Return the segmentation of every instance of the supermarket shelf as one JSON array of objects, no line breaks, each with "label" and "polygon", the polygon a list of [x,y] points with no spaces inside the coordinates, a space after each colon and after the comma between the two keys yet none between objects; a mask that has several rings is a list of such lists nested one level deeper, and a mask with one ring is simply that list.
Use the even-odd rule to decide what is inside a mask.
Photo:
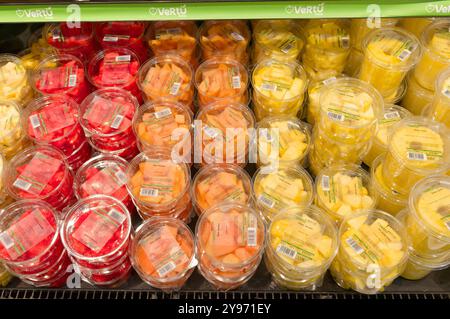
[{"label": "supermarket shelf", "polygon": [[390,17],[405,17],[450,16],[450,0],[435,1],[405,0],[378,0],[376,6],[371,0],[359,0],[289,1],[211,1],[203,0],[175,1],[171,0],[157,1],[129,1],[99,0],[92,1],[86,0],[74,0],[70,1],[62,0],[51,1],[47,0],[13,1],[0,0],[0,22],[40,22],[63,21],[131,21],[176,20],[183,19],[192,20],[215,19],[260,19],[269,18],[280,19],[325,18],[352,18],[373,16]]}]

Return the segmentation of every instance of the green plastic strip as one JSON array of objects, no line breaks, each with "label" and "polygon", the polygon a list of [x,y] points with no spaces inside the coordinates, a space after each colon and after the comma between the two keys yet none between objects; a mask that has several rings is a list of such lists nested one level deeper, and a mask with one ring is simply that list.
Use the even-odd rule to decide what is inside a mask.
[{"label": "green plastic strip", "polygon": [[450,16],[450,1],[426,1],[380,0],[376,1],[356,0],[329,1],[270,1],[248,2],[214,2],[192,3],[111,3],[93,4],[85,3],[65,5],[59,4],[25,5],[0,5],[0,22],[39,22],[62,21],[114,21],[141,20],[145,21],[160,20],[175,20],[236,19],[262,19],[266,18],[281,19],[323,18],[388,17],[399,17]]}]

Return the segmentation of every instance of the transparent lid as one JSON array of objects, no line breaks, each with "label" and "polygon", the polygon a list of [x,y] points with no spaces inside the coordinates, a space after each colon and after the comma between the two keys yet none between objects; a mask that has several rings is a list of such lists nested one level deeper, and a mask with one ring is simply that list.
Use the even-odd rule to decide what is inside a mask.
[{"label": "transparent lid", "polygon": [[184,57],[190,57],[194,53],[197,43],[196,37],[197,35],[197,27],[195,21],[178,21],[158,21],[152,22],[150,26],[147,30],[146,37],[148,39],[148,43],[152,50],[157,55],[167,53],[178,53]]},{"label": "transparent lid", "polygon": [[390,104],[385,105],[383,116],[379,119],[378,124],[377,130],[374,141],[386,147],[387,147],[389,132],[389,128],[404,118],[412,116],[410,112],[401,106]]},{"label": "transparent lid", "polygon": [[28,74],[26,69],[21,59],[14,55],[8,54],[0,54],[0,83],[2,86],[2,91],[1,96],[6,97],[12,94],[16,90],[22,86],[27,82],[28,78]]},{"label": "transparent lid", "polygon": [[339,75],[328,77],[327,79],[316,81],[311,81],[308,86],[308,98],[318,102],[319,101],[320,93],[323,87],[334,82],[335,81],[339,78],[347,77],[346,75],[342,74],[337,74]]},{"label": "transparent lid", "polygon": [[[445,102],[450,103],[450,68],[447,68],[439,74],[438,78],[435,85],[435,91],[437,96],[441,97]],[[450,35],[449,33],[449,37],[450,39]]]},{"label": "transparent lid", "polygon": [[95,35],[96,39],[102,46],[113,47],[126,47],[142,39],[147,25],[145,22],[133,21],[116,21],[112,22],[101,22],[95,24]]},{"label": "transparent lid", "polygon": [[321,19],[308,23],[305,28],[306,30],[306,40],[307,46],[315,47],[329,51],[337,51],[335,52],[345,51],[350,49],[350,28],[348,21],[338,20],[329,20]]},{"label": "transparent lid", "polygon": [[237,53],[245,51],[250,41],[250,31],[245,21],[241,20],[208,20],[203,22],[198,31],[200,44],[202,48],[207,49],[213,52],[217,52],[219,55],[225,53]]},{"label": "transparent lid", "polygon": [[133,95],[127,91],[119,88],[106,88],[95,91],[86,97],[80,105],[80,123],[85,131],[90,135],[93,135],[105,137],[112,136],[131,130],[133,117],[136,111],[139,107],[139,103]]},{"label": "transparent lid", "polygon": [[421,35],[420,40],[424,50],[426,50],[443,63],[448,64],[450,57],[450,21],[446,20],[438,20],[428,25],[424,30]]},{"label": "transparent lid", "polygon": [[10,147],[23,136],[23,132],[21,123],[20,108],[18,104],[12,101],[0,100],[0,150]]},{"label": "transparent lid", "polygon": [[132,228],[130,214],[125,206],[118,200],[110,196],[102,195],[93,195],[82,199],[68,209],[63,222],[61,232],[61,237],[64,245],[70,255],[78,259],[93,261],[97,259],[113,256],[125,246],[128,242]]},{"label": "transparent lid", "polygon": [[65,22],[59,23],[46,24],[43,30],[43,36],[47,41],[50,45],[58,49],[68,49],[75,50],[81,48],[89,43],[93,40],[94,36],[94,30],[93,23],[86,22],[80,23],[77,25],[70,24]]}]

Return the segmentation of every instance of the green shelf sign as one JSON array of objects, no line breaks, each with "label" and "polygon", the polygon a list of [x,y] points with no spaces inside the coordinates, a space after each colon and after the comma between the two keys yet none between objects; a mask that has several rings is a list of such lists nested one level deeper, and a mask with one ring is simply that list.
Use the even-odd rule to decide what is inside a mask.
[{"label": "green shelf sign", "polygon": [[268,1],[246,2],[207,2],[185,3],[85,3],[64,5],[60,4],[0,5],[0,22],[40,22],[63,21],[114,21],[141,20],[145,21],[162,20],[180,20],[231,19],[268,19],[337,18],[390,17],[423,17],[430,16],[437,17],[450,16],[450,1],[408,1],[398,0],[358,1],[336,0],[334,1]]}]

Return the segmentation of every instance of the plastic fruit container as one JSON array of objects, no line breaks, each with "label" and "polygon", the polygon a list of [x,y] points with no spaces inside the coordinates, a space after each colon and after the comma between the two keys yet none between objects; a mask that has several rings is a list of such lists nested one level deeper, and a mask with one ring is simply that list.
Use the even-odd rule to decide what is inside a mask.
[{"label": "plastic fruit container", "polygon": [[340,241],[338,253],[330,268],[331,274],[338,285],[345,289],[351,289],[364,294],[375,294],[384,291],[404,270],[408,257],[408,240],[404,226],[396,219],[387,213],[377,210],[366,210],[354,215],[350,216],[345,219],[340,227],[338,236]]},{"label": "plastic fruit container", "polygon": [[226,56],[238,61],[243,64],[246,65],[249,59],[249,56],[247,51],[251,38],[250,31],[245,21],[239,20],[210,20],[204,22],[198,30],[199,40],[203,61],[218,56]]},{"label": "plastic fruit container", "polygon": [[26,137],[25,132],[21,124],[21,111],[20,107],[17,103],[10,101],[4,100],[0,100],[0,151],[6,158],[10,158],[27,146],[29,142]]},{"label": "plastic fruit container", "polygon": [[397,91],[407,73],[417,64],[421,57],[421,47],[419,41],[413,34],[398,28],[380,28],[369,33],[364,40],[363,47],[364,56],[359,75],[360,79],[369,83],[380,92],[383,97],[389,96]]},{"label": "plastic fruit container", "polygon": [[95,36],[97,41],[103,49],[116,48],[125,48],[134,52],[139,58],[142,63],[147,60],[149,55],[144,38],[144,33],[147,26],[146,22],[135,21],[131,22],[119,21],[121,22],[115,21],[113,22],[101,22],[95,24]]},{"label": "plastic fruit container", "polygon": [[421,45],[423,49],[423,54],[422,58],[414,70],[414,76],[419,84],[423,87],[429,90],[434,90],[435,86],[435,82],[437,78],[442,71],[450,66],[450,53],[449,49],[450,43],[450,22],[447,20],[442,20],[433,23],[426,27],[420,37]]},{"label": "plastic fruit container", "polygon": [[91,142],[100,148],[115,151],[135,143],[136,139],[133,133],[132,122],[135,113],[139,107],[137,99],[129,92],[119,88],[104,88],[96,91],[90,94],[83,102],[80,106],[80,123],[83,128],[86,135],[90,137]]},{"label": "plastic fruit container", "polygon": [[269,20],[265,21],[263,20],[258,22],[253,30],[253,38],[254,42],[253,47],[253,63],[255,64],[267,59],[272,59],[280,61],[287,62],[299,60],[300,56],[305,44],[305,40],[302,31],[295,22],[288,22],[280,23],[279,21]]},{"label": "plastic fruit container", "polygon": [[433,91],[423,88],[417,81],[412,73],[410,73],[407,78],[407,88],[404,96],[402,100],[401,105],[415,115],[421,115],[425,109],[432,101],[434,95]]},{"label": "plastic fruit container", "polygon": [[[255,126],[255,120],[252,111],[246,106],[236,103],[231,103],[225,104],[217,102],[204,107],[197,114],[196,121],[200,123],[194,127],[197,133],[194,137],[194,143],[198,143],[201,148],[200,161],[203,164],[221,163],[245,165],[247,158],[252,131]],[[195,163],[197,163],[198,158],[195,158]]]},{"label": "plastic fruit container", "polygon": [[2,100],[12,101],[17,103],[22,106],[24,106],[33,98],[33,91],[29,82],[29,78],[27,70],[23,62],[16,56],[8,54],[0,54],[0,82],[2,89],[0,96]]},{"label": "plastic fruit container", "polygon": [[78,170],[74,178],[74,189],[76,197],[79,199],[85,198],[94,195],[109,195],[121,201],[127,208],[130,213],[134,211],[134,206],[128,193],[126,187],[127,180],[125,171],[128,164],[123,158],[112,155],[99,155],[92,158],[81,166]]},{"label": "plastic fruit container", "polygon": [[74,99],[77,103],[81,103],[91,90],[90,85],[85,76],[85,69],[83,64],[79,59],[72,55],[64,54],[49,56],[40,62],[33,71],[31,78],[32,85],[36,91],[43,95],[64,94]]},{"label": "plastic fruit container", "polygon": [[180,102],[193,110],[193,98],[194,94],[193,75],[194,73],[190,65],[179,56],[171,55],[158,56],[148,61],[140,67],[138,78],[138,84],[146,99],[154,102],[161,101]]},{"label": "plastic fruit container", "polygon": [[198,94],[198,104],[200,108],[204,107],[211,103],[239,103],[247,105],[249,101],[248,90],[248,86],[249,82],[247,70],[242,64],[229,58],[212,58],[200,64],[195,73],[195,84]]},{"label": "plastic fruit container", "polygon": [[288,115],[295,116],[299,113],[302,113],[302,107],[304,99],[304,94],[307,87],[307,78],[306,73],[302,67],[297,62],[281,62],[274,60],[264,60],[255,66],[252,73],[253,99],[255,113],[258,120],[268,116],[281,115]]},{"label": "plastic fruit container", "polygon": [[365,155],[364,159],[364,163],[370,167],[372,166],[372,164],[376,157],[386,152],[388,147],[388,141],[389,131],[390,127],[398,122],[404,118],[412,116],[412,114],[407,110],[397,105],[387,104],[384,109],[384,113],[381,119],[379,119],[378,124],[377,130],[372,141],[372,146],[369,152]]},{"label": "plastic fruit container", "polygon": [[373,194],[369,175],[359,166],[347,164],[348,165],[337,165],[326,168],[317,175],[315,184],[316,192],[316,205],[324,210],[336,223],[340,224],[345,217],[357,214],[359,210],[365,210],[374,208],[376,204],[376,199]]},{"label": "plastic fruit container", "polygon": [[111,150],[111,148],[106,146],[104,147],[99,147],[94,144],[90,138],[88,138],[88,142],[94,151],[95,154],[98,154],[113,155],[121,157],[128,161],[134,158],[140,152],[137,143],[136,139],[128,145],[118,149]]},{"label": "plastic fruit container", "polygon": [[34,146],[26,149],[19,153],[11,159],[5,179],[5,185],[9,195],[17,200],[21,199],[42,200],[48,203],[56,209],[60,210],[73,202],[74,198],[73,189],[73,178],[72,173],[62,153],[52,147],[42,146]]},{"label": "plastic fruit container", "polygon": [[311,137],[310,126],[294,117],[285,116],[269,117],[264,119],[257,124],[258,140],[258,166],[274,164],[276,162],[287,166],[304,165],[311,145]]},{"label": "plastic fruit container", "polygon": [[374,29],[378,28],[395,27],[399,20],[400,19],[394,18],[379,18],[376,20],[372,17],[373,18],[351,19],[350,28],[350,36],[352,47],[358,50],[362,50],[362,46],[363,40],[367,34],[371,32]]},{"label": "plastic fruit container", "polygon": [[293,290],[314,290],[322,285],[323,279],[326,272],[337,252],[338,247],[337,228],[331,219],[321,210],[314,206],[305,208],[291,207],[282,211],[275,217],[268,227],[267,234],[267,245],[266,252],[264,256],[265,263],[275,282],[280,286]]},{"label": "plastic fruit container", "polygon": [[70,54],[75,56],[85,63],[90,60],[98,49],[98,46],[94,37],[94,24],[88,22],[80,23],[76,25],[68,24],[70,23],[60,22],[62,23],[47,24],[43,29],[43,36],[46,40],[48,44],[61,54]]},{"label": "plastic fruit container", "polygon": [[131,260],[134,268],[143,281],[154,287],[167,291],[171,291],[178,290],[182,287],[193,272],[197,264],[195,253],[195,247],[194,236],[191,230],[181,221],[175,218],[155,217],[144,222],[137,230],[130,249]]},{"label": "plastic fruit container", "polygon": [[352,77],[357,77],[359,73],[364,56],[363,52],[355,48],[351,48],[346,65],[343,72],[348,75]]},{"label": "plastic fruit container", "polygon": [[446,125],[449,130],[450,128],[450,67],[440,74],[440,75],[436,82],[435,96],[431,104],[426,112],[425,112],[427,116],[434,120],[442,123]]},{"label": "plastic fruit container", "polygon": [[139,154],[129,163],[126,172],[128,180],[127,185],[127,189],[135,204],[141,217],[145,219],[156,216],[179,218],[184,221],[187,222],[190,217],[192,206],[190,192],[190,170],[188,164],[181,162],[177,163],[171,158],[170,150],[156,147]]},{"label": "plastic fruit container", "polygon": [[0,210],[11,203],[12,202],[12,198],[10,197],[6,191],[5,182],[6,173],[7,169],[7,164],[2,154],[0,152]]},{"label": "plastic fruit container", "polygon": [[218,290],[229,290],[234,289],[242,285],[250,279],[256,270],[261,260],[264,249],[265,237],[265,227],[263,221],[255,210],[250,207],[234,203],[224,203],[208,210],[200,216],[196,226],[196,249],[199,262],[198,268],[200,273]]},{"label": "plastic fruit container", "polygon": [[398,25],[402,28],[413,34],[417,37],[419,38],[426,27],[434,22],[440,18],[428,17],[422,17],[418,18],[401,18]]},{"label": "plastic fruit container", "polygon": [[274,167],[266,166],[258,169],[253,177],[252,184],[252,192],[256,206],[261,212],[266,222],[273,220],[274,216],[282,210],[292,206],[307,207],[312,204],[314,197],[314,192],[313,181],[307,171],[300,167],[290,166],[286,167],[284,166]]},{"label": "plastic fruit container", "polygon": [[44,59],[49,56],[57,53],[55,49],[48,44],[42,33],[43,28],[38,28],[32,32],[30,36],[27,40],[27,46],[28,48],[22,51],[18,54],[22,61],[26,69],[31,71]]},{"label": "plastic fruit container", "polygon": [[98,52],[90,61],[87,67],[89,80],[97,89],[110,88],[112,87],[121,88],[129,92],[141,102],[143,100],[137,84],[138,71],[141,64],[136,54],[129,50],[124,48],[111,48]]},{"label": "plastic fruit container", "polygon": [[86,140],[83,130],[79,123],[79,106],[74,100],[67,96],[62,94],[58,95],[51,95],[42,97],[34,100],[29,104],[23,113],[23,121],[28,137],[37,144],[46,145],[50,145],[62,151],[67,156],[71,156],[75,151],[79,149]]},{"label": "plastic fruit container", "polygon": [[0,264],[0,287],[6,287],[10,281],[11,281],[12,277],[7,271],[4,267],[4,266]]},{"label": "plastic fruit container", "polygon": [[230,203],[237,203],[247,205],[251,203],[251,179],[249,174],[239,166],[227,164],[212,164],[203,167],[197,172],[193,179],[192,192],[192,199],[196,213],[200,215],[210,208],[225,202]]},{"label": "plastic fruit container", "polygon": [[392,126],[388,141],[388,150],[383,167],[383,176],[386,183],[393,189],[402,194],[408,194],[414,184],[423,178],[430,175],[444,173],[449,170],[450,160],[450,135],[447,129],[443,124],[421,117],[409,117]]}]

